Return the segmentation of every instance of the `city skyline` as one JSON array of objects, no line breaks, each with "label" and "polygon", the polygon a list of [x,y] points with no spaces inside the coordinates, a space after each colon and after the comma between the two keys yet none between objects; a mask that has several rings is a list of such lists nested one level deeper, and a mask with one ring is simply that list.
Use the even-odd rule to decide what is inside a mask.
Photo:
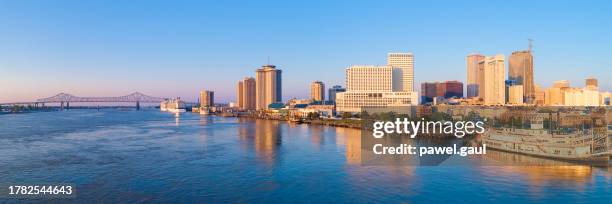
[{"label": "city skyline", "polygon": [[[47,2],[21,1],[0,3],[0,27],[5,31],[0,36],[0,41],[5,49],[0,50],[0,88],[0,102],[30,101],[63,92],[81,96],[116,96],[138,91],[152,96],[167,97],[179,96],[190,101],[196,101],[200,90],[205,89],[215,91],[216,100],[223,103],[235,101],[235,82],[250,74],[268,59],[283,70],[283,101],[292,98],[308,98],[310,83],[316,79],[330,86],[344,85],[344,68],[360,64],[384,64],[384,54],[395,52],[411,52],[415,55],[413,84],[429,81],[457,80],[466,84],[465,58],[469,53],[478,52],[488,56],[501,53],[508,58],[512,52],[527,49],[527,39],[534,39],[534,69],[535,83],[545,88],[551,87],[554,81],[569,80],[571,87],[582,87],[585,78],[596,77],[601,91],[612,91],[610,67],[612,63],[608,58],[612,53],[608,48],[612,42],[605,37],[612,34],[608,20],[610,16],[603,9],[609,2],[574,3],[552,2],[532,2],[528,8],[498,3],[474,6],[476,2],[464,3],[450,2],[444,6],[418,2],[383,4],[323,2],[297,3],[248,3],[244,6],[222,3],[187,2],[183,5],[155,2],[148,3],[134,2],[100,6],[96,4],[69,1]],[[477,15],[464,13],[460,8],[483,9],[499,7],[499,12],[479,21],[482,27],[464,28],[464,24]],[[233,17],[214,9],[228,6],[239,10]],[[413,7],[416,12],[400,13],[391,18],[382,14]],[[267,11],[275,15],[250,18],[261,11]],[[370,9],[372,16],[355,15],[362,9]],[[396,24],[387,33],[376,30]],[[580,11],[580,15],[566,15],[575,11]],[[428,17],[424,22],[413,20]],[[520,11],[526,15],[512,16]],[[242,31],[249,34],[231,34]],[[225,18],[212,18],[215,14]],[[428,14],[445,13],[440,16]],[[308,13],[317,13],[317,18]]]}]

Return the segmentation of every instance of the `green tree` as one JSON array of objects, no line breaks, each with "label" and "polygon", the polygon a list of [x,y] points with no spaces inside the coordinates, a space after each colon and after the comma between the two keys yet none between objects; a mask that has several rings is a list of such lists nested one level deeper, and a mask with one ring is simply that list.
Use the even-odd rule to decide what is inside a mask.
[{"label": "green tree", "polygon": [[317,112],[311,112],[307,114],[307,117],[311,120],[315,120],[320,118],[320,114]]},{"label": "green tree", "polygon": [[342,114],[342,118],[344,119],[348,119],[352,117],[353,115],[349,112],[345,112]]},{"label": "green tree", "polygon": [[362,111],[360,116],[361,116],[362,119],[366,119],[370,118],[370,114],[366,111]]}]

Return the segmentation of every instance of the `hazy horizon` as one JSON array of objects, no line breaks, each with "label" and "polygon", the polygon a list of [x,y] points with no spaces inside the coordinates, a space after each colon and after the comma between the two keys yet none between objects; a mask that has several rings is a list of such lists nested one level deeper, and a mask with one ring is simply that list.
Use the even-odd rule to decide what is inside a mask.
[{"label": "hazy horizon", "polygon": [[312,81],[323,81],[328,88],[334,85],[344,85],[344,69],[350,65],[365,64],[386,65],[386,53],[391,52],[412,52],[415,57],[415,89],[420,92],[420,82],[452,80],[466,81],[466,56],[474,51],[486,55],[504,54],[507,60],[511,52],[528,49],[528,39],[533,39],[535,83],[548,88],[555,80],[569,80],[572,87],[583,87],[585,77],[597,77],[601,90],[612,91],[611,57],[612,15],[606,10],[612,3],[604,1],[577,2],[561,1],[523,1],[415,2],[393,1],[374,2],[360,1],[301,1],[297,2],[275,1],[234,1],[230,2],[206,1],[93,1],[86,2],[71,0],[48,1],[0,1],[0,93],[0,102],[30,101],[64,92],[79,96],[122,96],[137,91],[151,96],[166,97],[179,97],[195,102],[201,89],[215,90],[215,101],[222,103],[234,101],[237,81],[247,76],[255,76],[255,70],[269,61],[283,71],[283,100],[295,97],[302,98],[309,96],[309,86]]}]

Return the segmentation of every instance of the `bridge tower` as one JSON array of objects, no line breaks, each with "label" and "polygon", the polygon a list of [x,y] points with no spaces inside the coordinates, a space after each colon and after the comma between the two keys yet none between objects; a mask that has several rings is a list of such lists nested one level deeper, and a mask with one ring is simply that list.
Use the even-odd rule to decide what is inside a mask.
[{"label": "bridge tower", "polygon": [[140,101],[136,101],[136,110],[140,110]]}]

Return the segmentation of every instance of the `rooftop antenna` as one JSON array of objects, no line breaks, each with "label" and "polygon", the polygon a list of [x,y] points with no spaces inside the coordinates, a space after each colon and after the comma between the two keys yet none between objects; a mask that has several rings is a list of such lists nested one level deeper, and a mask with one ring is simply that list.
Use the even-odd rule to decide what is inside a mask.
[{"label": "rooftop antenna", "polygon": [[529,51],[531,54],[532,50],[532,45],[533,39],[528,39],[529,43]]},{"label": "rooftop antenna", "polygon": [[270,58],[271,57],[267,56],[267,65],[270,65]]}]

